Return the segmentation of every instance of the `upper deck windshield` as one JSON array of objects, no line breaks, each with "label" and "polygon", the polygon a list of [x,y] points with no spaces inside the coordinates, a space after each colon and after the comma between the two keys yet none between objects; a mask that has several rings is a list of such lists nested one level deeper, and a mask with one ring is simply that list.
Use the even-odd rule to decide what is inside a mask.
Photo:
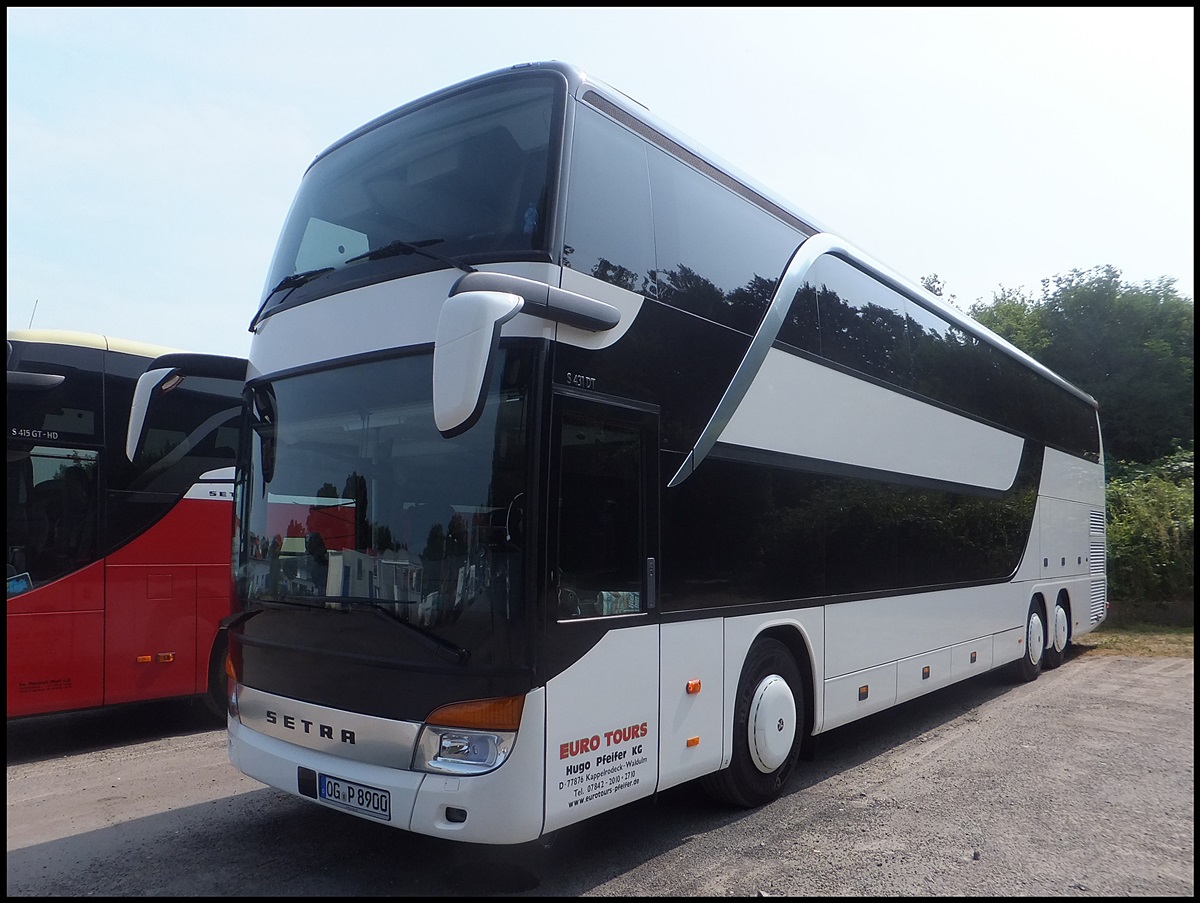
[{"label": "upper deck windshield", "polygon": [[265,283],[262,313],[351,288],[447,265],[399,243],[414,244],[434,255],[467,263],[506,260],[548,260],[547,220],[559,150],[566,81],[557,73],[532,72],[515,74],[407,108],[359,131],[320,156],[307,172],[287,218]]},{"label": "upper deck windshield", "polygon": [[431,412],[431,356],[427,353],[362,363],[280,379],[251,387],[250,466],[239,468],[239,587],[245,601],[359,610],[372,608],[476,653],[518,616],[521,594],[522,521],[525,496],[530,352],[509,349],[498,353],[482,417],[473,429],[450,440],[440,436]]}]

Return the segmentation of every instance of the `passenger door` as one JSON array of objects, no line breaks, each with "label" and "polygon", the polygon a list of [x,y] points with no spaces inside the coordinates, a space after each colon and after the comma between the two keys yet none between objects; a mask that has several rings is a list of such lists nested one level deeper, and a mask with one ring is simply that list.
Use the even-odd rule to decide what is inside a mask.
[{"label": "passenger door", "polygon": [[658,684],[659,680],[658,553],[659,530],[658,415],[649,408],[616,400],[588,398],[563,392],[554,397],[547,504],[548,571],[544,576],[544,638],[539,661],[546,669],[546,831],[555,829],[654,792],[658,766]]}]

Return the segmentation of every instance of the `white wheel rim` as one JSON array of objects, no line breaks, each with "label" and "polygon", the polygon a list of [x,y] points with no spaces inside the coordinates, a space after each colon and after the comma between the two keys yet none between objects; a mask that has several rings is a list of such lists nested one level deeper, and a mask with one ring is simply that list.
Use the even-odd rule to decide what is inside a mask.
[{"label": "white wheel rim", "polygon": [[1040,614],[1034,611],[1030,616],[1027,627],[1027,652],[1030,662],[1035,665],[1041,660],[1045,643],[1045,636]]},{"label": "white wheel rim", "polygon": [[792,747],[796,733],[796,708],[794,696],[788,684],[781,676],[772,674],[764,678],[756,688],[750,711],[749,724],[749,746],[752,759],[758,770],[765,774],[772,772],[784,763]]},{"label": "white wheel rim", "polygon": [[1069,626],[1068,619],[1065,610],[1062,606],[1056,606],[1054,617],[1054,632],[1053,643],[1055,651],[1060,653],[1064,651],[1068,642]]}]

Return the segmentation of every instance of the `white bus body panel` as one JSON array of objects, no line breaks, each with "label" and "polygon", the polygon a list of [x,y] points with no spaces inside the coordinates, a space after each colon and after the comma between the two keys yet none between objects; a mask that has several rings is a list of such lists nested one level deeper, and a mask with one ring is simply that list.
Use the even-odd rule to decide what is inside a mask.
[{"label": "white bus body panel", "polygon": [[852,601],[828,606],[826,617],[827,642],[824,678],[831,679],[886,663],[915,656],[1009,630],[1024,624],[1030,597],[1027,587],[1004,583],[992,585]]},{"label": "white bus body panel", "polygon": [[1045,578],[1060,578],[1080,575],[1087,572],[1089,506],[1082,503],[1053,498],[1044,498],[1039,513],[1040,538],[1042,555],[1040,577]]},{"label": "white bus body panel", "polygon": [[[661,662],[660,711],[661,722],[659,791],[719,769],[723,759],[724,695],[723,691],[724,621],[721,617],[700,620],[663,624],[661,628]],[[695,681],[693,693],[688,688],[691,681]]]},{"label": "white bus body panel", "polygon": [[[545,831],[549,832],[655,793],[659,765],[658,694],[651,691],[659,682],[659,626],[645,625],[611,630],[573,666],[551,679],[545,689],[546,710],[545,789]],[[517,782],[507,785],[514,788],[532,785]]]},{"label": "white bus body panel", "polygon": [[900,660],[897,664],[897,676],[896,703],[903,702],[953,683],[952,670],[953,654],[951,648],[942,648],[919,655]]},{"label": "white bus body panel", "polygon": [[217,500],[232,500],[235,477],[235,470],[232,466],[208,471],[202,474],[197,482],[190,487],[184,497],[188,499]]},{"label": "white bus body panel", "polygon": [[[252,339],[248,378],[286,371],[313,362],[312,336],[321,336],[321,360],[332,360],[378,350],[434,343],[442,306],[462,271],[441,270],[355,289],[306,304],[302,308],[261,320]],[[525,336],[547,338],[597,351],[618,341],[635,321],[644,300],[640,294],[549,264],[518,262],[478,267],[481,271],[502,272],[557,286],[588,296],[615,306],[621,314],[616,328],[595,332],[559,324],[539,316],[520,313],[501,327],[502,337]]]},{"label": "white bus body panel", "polygon": [[[314,359],[328,361],[373,351],[434,343],[441,310],[452,286],[464,273],[450,268],[354,289],[305,304],[300,308],[260,320],[250,344],[248,379],[311,364]],[[540,317],[519,314],[501,327],[503,336],[523,335],[551,338],[556,324]],[[559,268],[548,264],[514,263],[501,266],[483,266],[481,270],[504,272],[557,285]],[[314,356],[313,337],[320,336],[321,352]]]},{"label": "white bus body panel", "polygon": [[993,665],[993,649],[994,637],[989,635],[956,645],[951,648],[951,679],[957,681],[976,676],[990,670]]},{"label": "white bus body panel", "polygon": [[1105,495],[1103,466],[1050,448],[1046,448],[1040,492],[1043,496],[1076,501],[1089,501],[1103,506]]},{"label": "white bus body panel", "polygon": [[[720,436],[722,443],[993,490],[1008,490],[1015,480],[1024,442],[1020,437],[837,370],[773,348]],[[782,429],[781,411],[788,411],[794,428]]]},{"label": "white bus body panel", "polygon": [[893,662],[827,680],[824,685],[825,711],[822,729],[827,730],[891,707],[897,700],[897,663]]}]

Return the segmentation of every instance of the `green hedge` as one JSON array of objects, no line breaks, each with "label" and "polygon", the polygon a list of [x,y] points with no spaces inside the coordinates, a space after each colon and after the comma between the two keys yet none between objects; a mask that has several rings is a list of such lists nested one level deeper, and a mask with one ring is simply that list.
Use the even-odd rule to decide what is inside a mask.
[{"label": "green hedge", "polygon": [[1147,623],[1174,626],[1194,626],[1194,485],[1193,450],[1182,450],[1149,465],[1120,464],[1111,468],[1107,485],[1108,587],[1112,621],[1116,624]]}]

